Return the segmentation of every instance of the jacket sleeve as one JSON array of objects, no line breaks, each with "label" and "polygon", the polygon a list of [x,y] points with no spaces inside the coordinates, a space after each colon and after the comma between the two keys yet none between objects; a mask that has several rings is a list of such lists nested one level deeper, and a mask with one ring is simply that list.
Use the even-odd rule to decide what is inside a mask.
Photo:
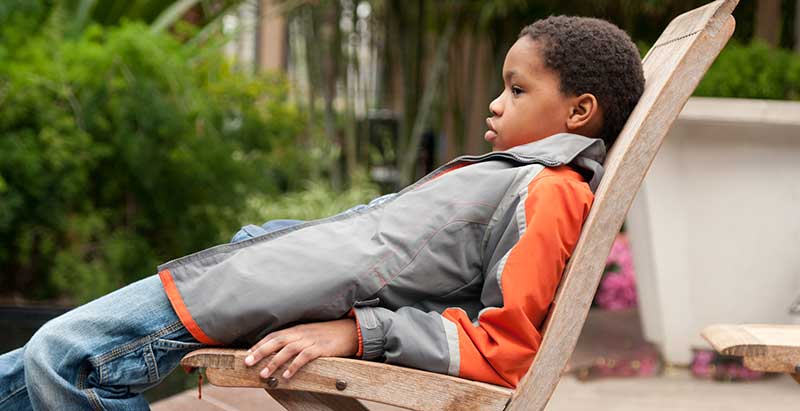
[{"label": "jacket sleeve", "polygon": [[552,301],[566,263],[578,240],[583,222],[591,206],[593,195],[585,183],[546,169],[530,183],[517,210],[520,233],[516,242],[485,276],[482,295],[484,306],[493,294],[496,304],[486,305],[474,319],[460,308],[448,308],[441,312],[427,312],[411,307],[402,307],[394,311],[381,307],[355,307],[352,311],[356,318],[359,336],[359,355],[364,359],[383,359],[388,362],[514,388],[530,366],[541,342],[540,328]]}]

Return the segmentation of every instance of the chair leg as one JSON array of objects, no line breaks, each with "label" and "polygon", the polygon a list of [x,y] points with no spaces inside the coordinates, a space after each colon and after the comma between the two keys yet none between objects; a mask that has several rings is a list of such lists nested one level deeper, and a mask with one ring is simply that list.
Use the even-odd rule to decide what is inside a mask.
[{"label": "chair leg", "polygon": [[369,411],[369,409],[357,400],[352,398],[334,395],[301,391],[277,390],[264,390],[285,408],[290,411]]}]

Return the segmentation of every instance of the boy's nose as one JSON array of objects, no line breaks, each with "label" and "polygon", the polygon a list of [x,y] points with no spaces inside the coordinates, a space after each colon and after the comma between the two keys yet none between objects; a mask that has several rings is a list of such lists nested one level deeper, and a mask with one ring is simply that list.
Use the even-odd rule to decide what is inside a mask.
[{"label": "boy's nose", "polygon": [[494,100],[490,102],[489,106],[489,110],[492,114],[492,115],[497,117],[502,115],[502,108],[501,99],[502,95],[497,97]]}]

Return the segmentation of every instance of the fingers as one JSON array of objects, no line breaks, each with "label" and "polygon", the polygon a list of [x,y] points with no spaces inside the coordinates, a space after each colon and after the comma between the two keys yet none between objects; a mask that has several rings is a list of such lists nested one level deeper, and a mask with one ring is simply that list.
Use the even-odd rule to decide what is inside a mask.
[{"label": "fingers", "polygon": [[350,319],[299,325],[271,333],[266,336],[249,350],[249,354],[244,361],[247,366],[254,366],[268,356],[273,355],[269,360],[267,365],[258,373],[263,378],[267,378],[278,369],[291,360],[289,365],[282,376],[287,379],[294,375],[309,362],[321,356],[346,356],[356,352],[358,343],[354,320]]},{"label": "fingers", "polygon": [[295,339],[287,335],[274,333],[265,337],[250,350],[250,354],[245,359],[245,363],[247,366],[251,366],[257,363],[263,358],[268,356],[295,340]]},{"label": "fingers", "polygon": [[261,370],[260,375],[262,378],[266,378],[270,376],[270,374],[279,368],[285,363],[298,354],[306,348],[313,344],[306,341],[295,341],[284,346],[269,362],[265,368]]},{"label": "fingers", "polygon": [[320,351],[318,350],[316,345],[310,345],[304,349],[297,355],[283,374],[282,376],[287,379],[291,378],[297,371],[309,362],[321,356]]}]

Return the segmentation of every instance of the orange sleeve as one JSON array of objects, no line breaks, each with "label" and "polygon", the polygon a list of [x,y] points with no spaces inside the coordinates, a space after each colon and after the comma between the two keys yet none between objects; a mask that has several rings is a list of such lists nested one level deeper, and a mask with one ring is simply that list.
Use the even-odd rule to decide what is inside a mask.
[{"label": "orange sleeve", "polygon": [[529,184],[524,204],[526,226],[518,241],[507,254],[505,263],[500,270],[500,288],[503,300],[502,306],[484,309],[478,317],[476,326],[463,310],[449,307],[442,313],[443,317],[455,323],[458,333],[459,361],[459,376],[514,388],[531,365],[542,339],[540,328],[549,309],[566,263],[578,240],[583,222],[587,216],[594,197],[587,184],[580,180],[578,174],[567,167],[545,169]]}]

